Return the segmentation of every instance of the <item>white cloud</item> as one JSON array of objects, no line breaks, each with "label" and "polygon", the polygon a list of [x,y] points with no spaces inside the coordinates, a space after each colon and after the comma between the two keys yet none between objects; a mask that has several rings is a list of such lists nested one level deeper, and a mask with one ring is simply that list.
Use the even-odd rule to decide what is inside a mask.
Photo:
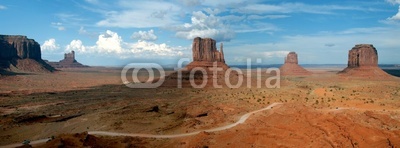
[{"label": "white cloud", "polygon": [[178,22],[178,18],[180,14],[181,8],[178,6],[172,3],[160,1],[140,1],[132,3],[131,1],[123,0],[118,4],[122,7],[122,11],[110,11],[104,15],[105,19],[98,22],[97,23],[98,26],[112,27],[129,28],[140,28],[161,27],[179,23]]},{"label": "white cloud", "polygon": [[47,51],[54,51],[59,49],[61,47],[55,42],[57,41],[53,38],[52,38],[48,40],[47,40],[42,44],[41,49],[42,52]]},{"label": "white cloud", "polygon": [[279,57],[282,58],[287,56],[287,54],[291,51],[266,51],[268,52],[263,52],[262,55],[267,58],[275,57]]},{"label": "white cloud", "polygon": [[122,59],[129,58],[148,58],[150,59],[156,57],[180,57],[185,55],[185,52],[190,51],[185,47],[173,47],[169,46],[165,43],[159,44],[153,42],[142,40],[135,42],[131,43],[123,41],[122,37],[115,32],[108,30],[104,33],[99,35],[97,40],[96,45],[90,46],[84,46],[80,40],[74,40],[66,47],[66,51],[74,50],[79,53],[83,53],[100,56],[104,56],[105,55],[110,56],[114,56]]},{"label": "white cloud", "polygon": [[7,7],[2,5],[0,5],[0,10],[4,10],[8,8]]},{"label": "white cloud", "polygon": [[113,32],[109,30],[107,30],[104,34],[100,34],[96,43],[96,47],[97,52],[104,53],[115,53],[119,54],[123,52],[123,41],[121,37],[115,32]]},{"label": "white cloud", "polygon": [[157,40],[157,36],[155,35],[153,30],[148,30],[150,31],[144,31],[134,32],[131,37],[131,38],[135,39],[144,40],[152,41]]},{"label": "white cloud", "polygon": [[66,48],[65,52],[69,52],[73,50],[76,52],[80,52],[84,53],[87,52],[86,48],[83,44],[81,40],[72,40],[69,45],[66,46]]},{"label": "white cloud", "polygon": [[226,25],[217,17],[211,14],[212,15],[207,15],[205,14],[201,11],[196,11],[198,12],[193,12],[191,19],[191,23],[185,23],[184,25],[174,28],[176,32],[176,36],[182,38],[188,39],[191,40],[196,37],[201,37],[206,38],[204,37],[212,38],[218,41],[230,41],[234,36],[234,32],[228,28],[230,28],[230,27]]},{"label": "white cloud", "polygon": [[399,5],[399,9],[396,15],[393,16],[388,18],[388,20],[400,20],[400,7]]},{"label": "white cloud", "polygon": [[131,53],[134,53],[132,55],[136,54],[147,55],[166,56],[178,56],[176,57],[182,56],[184,55],[183,50],[185,50],[185,48],[181,47],[170,47],[164,43],[162,44],[157,44],[152,42],[144,41],[138,41],[138,42],[131,44],[129,49]]}]

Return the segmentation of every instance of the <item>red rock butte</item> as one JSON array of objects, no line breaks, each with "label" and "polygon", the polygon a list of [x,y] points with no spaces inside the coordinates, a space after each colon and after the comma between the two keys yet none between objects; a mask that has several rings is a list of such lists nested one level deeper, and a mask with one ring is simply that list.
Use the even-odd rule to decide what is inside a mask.
[{"label": "red rock butte", "polygon": [[298,55],[294,52],[290,52],[285,59],[285,64],[280,67],[281,75],[286,76],[298,76],[311,75],[311,72],[308,71],[302,67],[298,65]]},{"label": "red rock butte", "polygon": [[223,50],[223,43],[221,43],[219,52],[216,47],[216,41],[213,39],[209,38],[205,38],[203,39],[199,37],[196,37],[193,41],[192,45],[193,61],[186,66],[187,69],[190,70],[196,67],[203,67],[209,69],[207,68],[213,67],[213,63],[216,62],[217,66],[223,68],[223,70],[225,70],[229,68],[225,63],[224,55]]},{"label": "red rock butte", "polygon": [[371,44],[359,44],[355,45],[350,51],[349,49],[348,58],[348,67],[343,70],[344,71],[339,72],[340,75],[348,76],[361,77],[379,79],[385,78],[389,78],[393,77],[391,76],[378,67],[378,53],[375,47]]},{"label": "red rock butte", "polygon": [[[219,51],[216,47],[216,40],[209,38],[202,38],[198,37],[193,40],[192,48],[193,56],[193,61],[184,68],[178,71],[171,74],[165,78],[166,80],[162,86],[176,86],[178,77],[178,72],[182,72],[182,87],[192,87],[188,80],[192,79],[196,84],[203,82],[203,80],[207,79],[207,83],[206,86],[213,86],[215,80],[219,85],[226,86],[225,82],[225,73],[229,68],[229,66],[225,64],[224,54],[223,49],[223,44],[221,43]],[[238,74],[234,71],[230,72],[228,78],[231,84],[236,84],[238,79]],[[213,69],[215,63],[217,68],[219,69],[214,76]],[[199,68],[203,69],[207,73],[203,73],[194,68]]]}]

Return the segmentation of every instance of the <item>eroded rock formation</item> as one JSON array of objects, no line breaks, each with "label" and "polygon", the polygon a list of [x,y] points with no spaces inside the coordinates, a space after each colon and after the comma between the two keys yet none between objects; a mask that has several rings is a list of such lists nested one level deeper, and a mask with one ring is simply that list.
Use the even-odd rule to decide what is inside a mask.
[{"label": "eroded rock formation", "polygon": [[22,36],[0,35],[0,41],[1,39],[0,46],[1,52],[0,57],[3,59],[11,59],[15,58],[26,59],[31,59],[40,60],[41,58],[41,53],[40,46],[36,41],[32,39],[28,39],[26,36]]},{"label": "eroded rock formation", "polygon": [[221,46],[220,51],[217,50],[216,45],[216,41],[210,38],[205,38],[203,39],[199,37],[198,37],[194,39],[192,46],[193,57],[193,61],[203,61],[212,62],[216,61],[220,62],[224,62],[223,48],[223,44],[221,42]]},{"label": "eroded rock formation", "polygon": [[[217,84],[225,86],[225,78],[229,79],[232,85],[237,83],[238,74],[235,71],[230,73],[228,77],[226,77],[225,73],[229,68],[229,66],[225,64],[223,49],[223,45],[222,42],[219,51],[216,46],[216,41],[210,38],[203,38],[198,37],[193,40],[192,48],[193,56],[193,61],[184,68],[166,77],[165,85],[172,86],[176,86],[176,82],[178,78],[178,72],[181,72],[182,76],[183,83],[183,87],[191,86],[188,80],[194,79],[194,82],[203,82],[203,80],[207,79],[207,86],[213,86],[213,82],[216,80]],[[217,68],[218,70],[214,76],[213,68]],[[201,73],[203,72],[198,70],[201,69],[206,73]]]},{"label": "eroded rock formation", "polygon": [[64,59],[59,61],[60,62],[46,62],[55,68],[75,68],[90,67],[85,65],[84,65],[76,61],[75,57],[75,53],[76,52],[72,51],[69,53],[65,53],[64,55]]},{"label": "eroded rock formation", "polygon": [[378,54],[376,49],[373,45],[369,44],[358,44],[350,50],[349,49],[348,67],[352,68],[361,67],[378,67]]},{"label": "eroded rock formation", "polygon": [[290,52],[285,59],[284,65],[283,65],[280,67],[281,75],[287,76],[294,75],[292,76],[310,75],[311,73],[302,67],[298,65],[298,55],[294,52]]},{"label": "eroded rock formation", "polygon": [[288,63],[294,64],[298,64],[298,57],[296,53],[294,52],[290,52],[285,59],[285,64]]},{"label": "eroded rock formation", "polygon": [[223,44],[221,43],[219,52],[216,47],[216,41],[210,38],[205,38],[203,39],[199,37],[198,37],[193,40],[192,48],[193,56],[193,62],[192,62],[185,67],[188,69],[192,69],[196,67],[202,67],[207,68],[212,67],[215,61],[217,65],[225,70],[229,68],[225,63],[225,61],[223,51]]},{"label": "eroded rock formation", "polygon": [[27,38],[26,36],[14,35],[0,35],[0,69],[7,69],[11,71],[22,71],[41,72],[45,72],[52,71],[55,69],[41,59],[41,51],[40,46],[35,40]]},{"label": "eroded rock formation", "polygon": [[348,58],[348,67],[343,70],[344,71],[339,72],[339,74],[343,75],[359,77],[365,77],[369,78],[382,79],[391,77],[391,76],[378,67],[378,53],[375,47],[371,44],[358,44],[350,50],[349,49]]}]

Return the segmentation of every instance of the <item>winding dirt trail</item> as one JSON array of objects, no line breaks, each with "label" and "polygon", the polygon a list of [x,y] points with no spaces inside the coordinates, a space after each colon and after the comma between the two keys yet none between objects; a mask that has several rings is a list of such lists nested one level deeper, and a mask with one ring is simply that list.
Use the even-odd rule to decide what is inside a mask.
[{"label": "winding dirt trail", "polygon": [[99,131],[89,131],[88,134],[94,135],[113,136],[126,136],[137,137],[156,138],[174,138],[190,136],[198,134],[202,132],[215,132],[224,130],[229,129],[245,122],[252,114],[263,111],[268,110],[278,105],[280,105],[283,103],[272,103],[272,104],[264,108],[254,111],[247,113],[240,117],[240,119],[234,123],[230,124],[220,127],[210,129],[181,134],[162,135],[146,134],[139,134],[119,133],[115,132]]},{"label": "winding dirt trail", "polygon": [[[247,113],[241,116],[239,120],[234,123],[223,126],[205,130],[198,131],[187,133],[180,134],[162,135],[147,134],[123,133],[116,132],[98,131],[88,131],[88,134],[92,135],[113,136],[126,136],[135,137],[156,138],[174,138],[190,136],[198,134],[202,132],[215,132],[229,129],[234,127],[245,122],[251,115],[259,112],[271,109],[276,106],[284,104],[282,103],[272,103],[272,104],[264,108]],[[47,138],[46,139],[42,139],[29,142],[32,146],[33,145],[44,143],[51,139]],[[23,146],[23,144],[21,143],[15,143],[17,144],[13,144],[4,146],[0,146],[0,148],[10,148],[14,147]]]}]

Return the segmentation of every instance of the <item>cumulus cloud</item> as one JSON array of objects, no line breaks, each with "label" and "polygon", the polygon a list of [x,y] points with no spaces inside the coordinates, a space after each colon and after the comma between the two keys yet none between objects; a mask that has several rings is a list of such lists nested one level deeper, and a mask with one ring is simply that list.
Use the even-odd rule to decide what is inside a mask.
[{"label": "cumulus cloud", "polygon": [[155,35],[153,30],[148,30],[150,31],[144,31],[134,32],[131,37],[131,38],[135,39],[144,40],[152,41],[157,40],[157,36]]},{"label": "cumulus cloud", "polygon": [[51,25],[52,27],[56,28],[60,31],[66,30],[65,29],[65,28],[62,23],[58,22],[52,22]]},{"label": "cumulus cloud", "polygon": [[171,47],[164,43],[160,44],[155,43],[150,41],[143,40],[139,40],[136,42],[131,43],[129,42],[125,42],[122,38],[118,33],[108,30],[107,31],[99,35],[96,44],[91,46],[87,46],[83,45],[82,41],[78,40],[73,40],[66,48],[67,51],[74,50],[77,52],[84,53],[102,55],[114,56],[122,59],[129,58],[152,58],[161,56],[164,57],[175,57],[184,56],[184,52],[189,50],[185,47],[180,46],[176,47]]},{"label": "cumulus cloud", "polygon": [[72,40],[69,45],[66,46],[66,48],[65,52],[69,52],[73,50],[77,52],[83,52],[83,53],[87,52],[86,49],[86,48],[83,44],[81,40]]},{"label": "cumulus cloud", "polygon": [[42,44],[41,49],[42,53],[44,51],[54,51],[60,48],[61,47],[57,44],[55,39],[54,38],[50,38],[52,39],[47,40]]},{"label": "cumulus cloud", "polygon": [[234,31],[233,31],[229,29],[230,27],[226,25],[217,17],[211,14],[209,15],[204,14],[202,11],[196,11],[198,12],[193,12],[191,19],[191,23],[186,23],[182,26],[181,26],[174,28],[176,32],[176,36],[182,38],[186,39],[190,39],[190,40],[196,37],[207,37],[212,38],[218,41],[230,41],[234,36]]}]

